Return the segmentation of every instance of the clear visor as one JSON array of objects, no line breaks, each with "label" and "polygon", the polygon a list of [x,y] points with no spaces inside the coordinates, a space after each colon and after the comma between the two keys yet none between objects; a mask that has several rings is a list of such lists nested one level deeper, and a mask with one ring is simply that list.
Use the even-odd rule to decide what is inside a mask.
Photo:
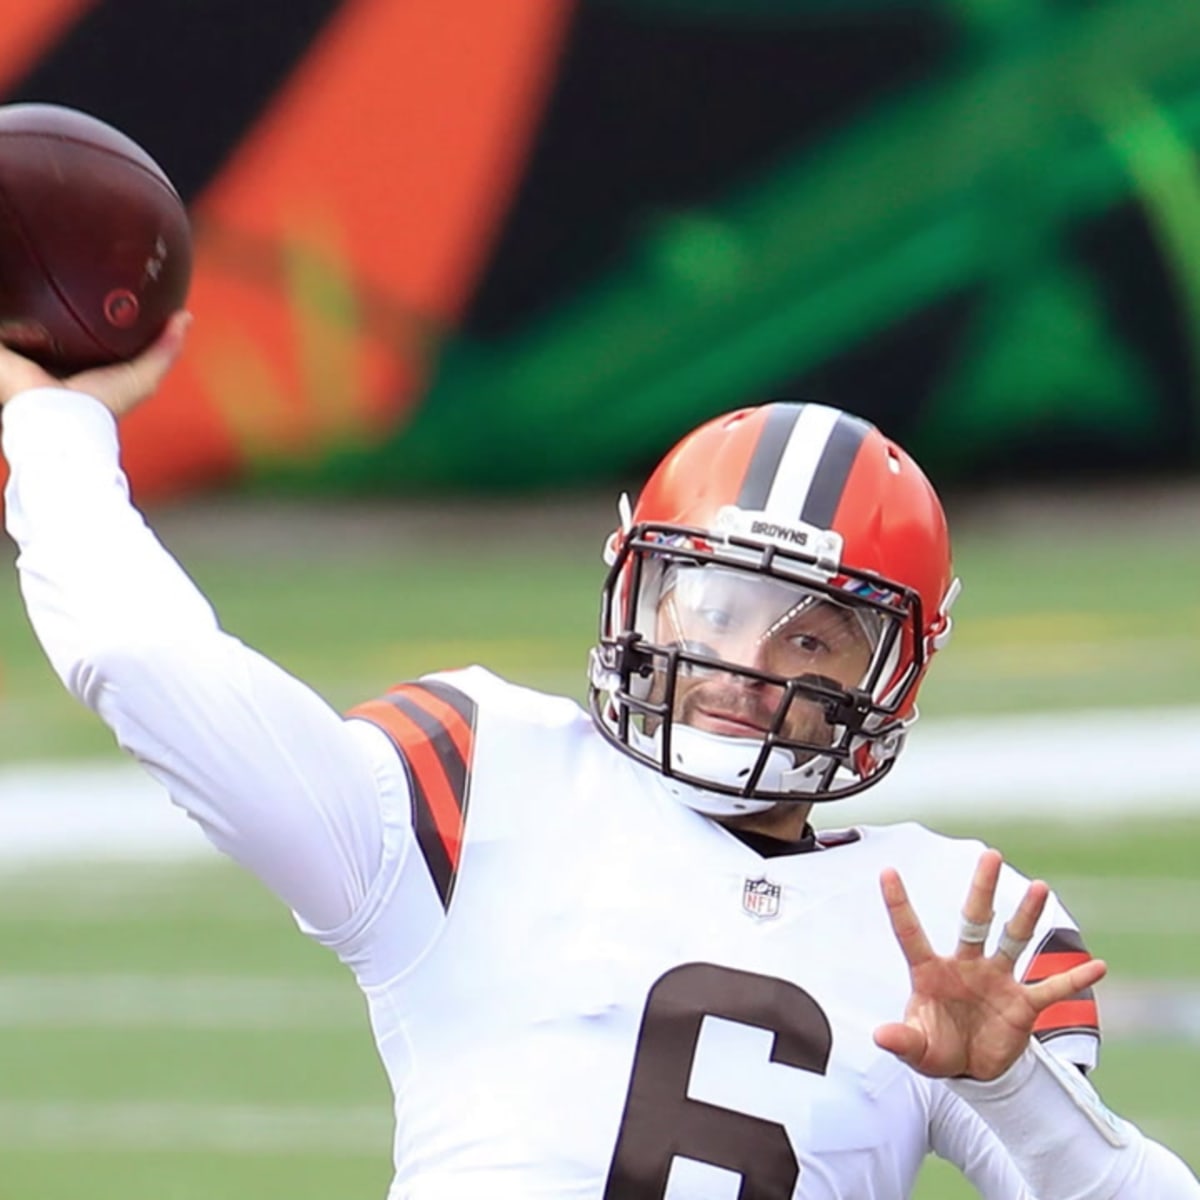
[{"label": "clear visor", "polygon": [[914,632],[923,624],[917,595],[873,574],[848,569],[836,577],[815,577],[797,557],[766,548],[755,557],[752,547],[707,545],[700,531],[648,527],[635,534],[614,558],[602,609],[601,644],[593,658],[593,711],[614,742],[683,786],[770,804],[779,799],[834,798],[860,790],[891,763],[903,737],[894,698],[906,695],[923,664]]},{"label": "clear visor", "polygon": [[642,623],[654,626],[637,630],[649,641],[713,661],[786,679],[813,675],[845,688],[863,686],[881,639],[885,618],[876,611],[838,602],[802,585],[714,565],[671,565],[665,570],[656,605],[642,615]]}]

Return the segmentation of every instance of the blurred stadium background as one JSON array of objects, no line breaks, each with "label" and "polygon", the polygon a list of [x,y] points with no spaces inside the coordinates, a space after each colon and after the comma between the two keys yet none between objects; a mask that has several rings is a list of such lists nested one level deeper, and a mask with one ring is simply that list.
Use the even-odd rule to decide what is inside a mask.
[{"label": "blurred stadium background", "polygon": [[[72,103],[138,138],[174,177],[194,216],[197,249],[192,346],[166,391],[126,424],[126,460],[137,496],[235,631],[345,706],[419,671],[479,660],[512,678],[580,696],[613,497],[698,419],[745,401],[795,394],[855,408],[910,446],[948,497],[965,588],[955,640],[932,674],[911,752],[891,780],[829,814],[826,824],[917,816],[944,830],[986,837],[1058,889],[1113,972],[1099,994],[1108,1037],[1099,1080],[1109,1100],[1200,1167],[1200,538],[1200,25],[1190,0],[365,0],[26,0],[5,12],[0,99]],[[388,1174],[388,1103],[353,987],[252,882],[216,859],[61,692],[31,639],[10,571],[0,600],[0,1197],[117,1199],[381,1197]],[[934,1163],[921,1181],[919,1200],[964,1198],[970,1190]]]}]

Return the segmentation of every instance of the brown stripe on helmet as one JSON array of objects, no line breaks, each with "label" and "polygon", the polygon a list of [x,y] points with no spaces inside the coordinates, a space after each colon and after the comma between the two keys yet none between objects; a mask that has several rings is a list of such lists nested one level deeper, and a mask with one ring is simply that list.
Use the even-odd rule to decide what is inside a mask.
[{"label": "brown stripe on helmet", "polygon": [[766,418],[736,501],[737,507],[751,511],[764,511],[783,455],[800,414],[804,407],[803,402],[774,402],[766,406]]},{"label": "brown stripe on helmet", "polygon": [[803,522],[822,529],[831,528],[853,464],[865,439],[874,427],[868,423],[848,413],[842,413],[834,425],[816,469],[799,517]]}]

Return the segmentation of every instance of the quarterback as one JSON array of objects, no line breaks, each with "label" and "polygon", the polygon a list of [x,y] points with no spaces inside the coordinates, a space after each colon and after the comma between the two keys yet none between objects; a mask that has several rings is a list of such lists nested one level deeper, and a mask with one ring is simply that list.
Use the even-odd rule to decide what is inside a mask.
[{"label": "quarterback", "polygon": [[913,459],[869,423],[823,405],[773,402],[704,423],[665,456],[634,505],[623,500],[610,542],[586,706],[512,686],[477,666],[402,683],[340,715],[303,684],[223,630],[209,604],[132,507],[119,462],[116,418],[150,396],[181,350],[189,318],[181,313],[141,358],[58,381],[12,351],[0,350],[3,447],[11,468],[6,513],[29,617],[55,671],[221,849],[256,874],[357,978],[395,1098],[394,1200],[902,1200],[928,1153],[952,1161],[986,1200],[1197,1200],[1200,1184],[1180,1159],[1107,1108],[1089,1081],[1101,1036],[1093,987],[1105,974],[1058,898],[980,844],[941,837],[913,823],[814,832],[813,809],[882,780],[902,754],[925,671],[949,637],[956,584],[941,504]]}]

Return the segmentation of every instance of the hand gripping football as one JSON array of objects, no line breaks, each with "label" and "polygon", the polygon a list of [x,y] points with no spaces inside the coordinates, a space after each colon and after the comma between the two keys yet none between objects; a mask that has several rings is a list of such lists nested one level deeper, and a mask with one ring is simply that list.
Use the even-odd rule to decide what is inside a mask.
[{"label": "hand gripping football", "polygon": [[165,173],[133,140],[100,120],[73,109],[47,104],[0,105],[0,340],[61,377],[86,368],[132,357],[154,340],[172,313],[184,305],[191,275],[191,241],[187,210]]}]

